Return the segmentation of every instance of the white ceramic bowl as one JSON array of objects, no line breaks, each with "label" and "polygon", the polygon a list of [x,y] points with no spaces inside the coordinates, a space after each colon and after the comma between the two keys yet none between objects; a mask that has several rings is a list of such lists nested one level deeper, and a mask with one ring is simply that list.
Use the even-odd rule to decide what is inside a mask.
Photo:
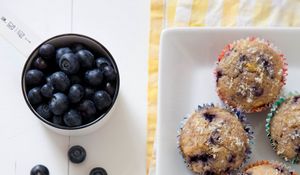
[{"label": "white ceramic bowl", "polygon": [[[90,133],[94,131],[105,123],[110,117],[115,105],[118,96],[120,81],[119,77],[119,73],[116,62],[112,56],[106,48],[101,44],[95,40],[89,37],[83,35],[77,34],[64,34],[62,35],[55,36],[47,40],[42,43],[31,53],[26,62],[23,69],[22,78],[22,89],[24,98],[28,106],[35,115],[46,127],[55,132],[59,134],[66,135],[70,136],[83,135]],[[115,94],[112,100],[112,105],[107,110],[107,111],[97,118],[97,119],[90,123],[75,127],[69,127],[57,125],[50,122],[46,120],[38,114],[30,103],[27,97],[25,82],[25,75],[27,71],[28,71],[30,67],[32,62],[37,56],[39,47],[46,43],[53,44],[57,48],[62,47],[76,43],[81,43],[88,47],[95,55],[100,55],[104,56],[109,59],[117,73],[116,88]]]}]

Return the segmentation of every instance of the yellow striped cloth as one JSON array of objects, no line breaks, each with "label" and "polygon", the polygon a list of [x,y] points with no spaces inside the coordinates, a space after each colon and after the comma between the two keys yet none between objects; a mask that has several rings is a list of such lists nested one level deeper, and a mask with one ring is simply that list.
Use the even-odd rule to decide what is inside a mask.
[{"label": "yellow striped cloth", "polygon": [[151,0],[151,21],[150,40],[149,57],[148,104],[148,122],[147,153],[147,171],[149,175],[155,175],[155,137],[157,110],[157,90],[158,68],[159,59],[158,57],[160,34],[163,29],[172,27],[189,26],[261,26],[300,26],[300,0]]}]

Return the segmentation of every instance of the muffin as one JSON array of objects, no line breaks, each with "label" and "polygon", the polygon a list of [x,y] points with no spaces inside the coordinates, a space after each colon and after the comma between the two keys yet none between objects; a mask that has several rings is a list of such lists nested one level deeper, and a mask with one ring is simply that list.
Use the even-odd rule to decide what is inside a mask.
[{"label": "muffin", "polygon": [[284,165],[276,162],[263,161],[259,161],[251,164],[244,168],[243,173],[238,174],[240,175],[296,175],[298,174],[290,170]]},{"label": "muffin", "polygon": [[250,140],[252,132],[249,125],[245,124],[244,116],[238,111],[233,111],[212,105],[204,105],[203,107],[199,106],[198,109],[185,119],[179,131],[178,144],[180,151],[187,165],[194,173],[202,175],[213,174],[224,175],[238,169],[245,161],[249,156],[250,152]]},{"label": "muffin", "polygon": [[286,70],[287,65],[283,56],[272,44],[261,39],[252,37],[236,41],[231,44],[227,45],[219,56],[215,72],[216,74],[216,84],[217,92],[221,100],[230,107],[237,108],[247,113],[255,112],[259,112],[270,106],[277,98],[285,82]]},{"label": "muffin", "polygon": [[267,134],[269,138],[274,149],[278,155],[284,158],[284,160],[289,161],[293,163],[298,163],[300,158],[300,96],[299,95],[293,96],[287,98],[281,97],[273,106],[270,113],[268,114],[266,128]]}]

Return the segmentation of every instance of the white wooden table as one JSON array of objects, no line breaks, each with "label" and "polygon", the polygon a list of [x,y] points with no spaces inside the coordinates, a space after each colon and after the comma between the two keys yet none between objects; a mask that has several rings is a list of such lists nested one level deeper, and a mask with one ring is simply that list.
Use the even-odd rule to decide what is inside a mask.
[{"label": "white wooden table", "polygon": [[[141,175],[146,174],[146,121],[147,77],[147,64],[149,21],[150,4],[149,0],[35,0],[0,0],[0,5],[15,14],[19,19],[30,27],[38,35],[44,40],[55,35],[69,32],[80,33],[95,38],[108,48],[116,60],[120,71],[121,79],[121,85],[118,103],[112,117],[105,126],[90,135],[77,137],[69,137],[56,134],[45,128],[31,112],[24,101],[21,90],[21,72],[26,58],[21,54],[8,42],[0,36],[0,140],[0,174],[13,175],[28,175],[32,167],[38,163],[46,165],[52,175],[88,175],[90,170],[94,167],[99,166],[103,167],[107,170],[109,175]],[[67,152],[69,147],[78,144],[84,146],[87,151],[87,159],[83,164],[75,165],[68,161]]]}]

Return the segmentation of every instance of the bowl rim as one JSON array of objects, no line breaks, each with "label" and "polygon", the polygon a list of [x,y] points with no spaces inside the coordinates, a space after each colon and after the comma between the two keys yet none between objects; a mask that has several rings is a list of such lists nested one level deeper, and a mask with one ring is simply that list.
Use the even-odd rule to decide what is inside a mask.
[{"label": "bowl rim", "polygon": [[[106,47],[104,47],[101,43],[94,39],[88,36],[80,34],[74,33],[64,33],[66,34],[62,34],[54,36],[44,41],[37,46],[35,48],[30,54],[27,58],[27,59],[23,67],[21,81],[22,93],[25,101],[30,110],[35,114],[35,116],[45,124],[52,127],[57,128],[55,129],[67,130],[71,131],[72,130],[77,130],[87,128],[97,123],[106,117],[110,111],[111,111],[115,104],[118,96],[119,95],[120,81],[120,76],[118,68],[114,58],[113,57]],[[116,86],[115,93],[112,99],[112,103],[108,109],[102,114],[98,118],[91,122],[86,124],[74,127],[61,126],[53,123],[45,119],[38,114],[34,108],[30,103],[27,96],[26,90],[25,79],[25,75],[28,69],[28,64],[35,58],[34,55],[42,45],[58,38],[65,37],[67,36],[82,37],[100,46],[109,57],[108,59],[110,60],[117,74]],[[80,43],[80,41],[77,42]]]}]

